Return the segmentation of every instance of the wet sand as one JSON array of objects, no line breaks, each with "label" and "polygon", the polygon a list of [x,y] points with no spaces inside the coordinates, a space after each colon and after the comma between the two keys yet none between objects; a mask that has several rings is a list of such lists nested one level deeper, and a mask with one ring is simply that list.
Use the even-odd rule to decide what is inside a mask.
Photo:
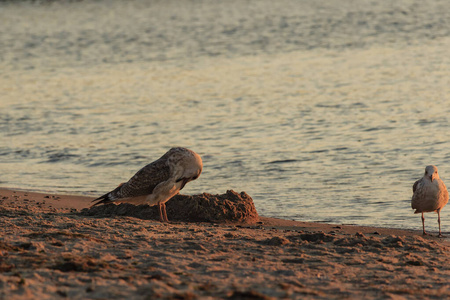
[{"label": "wet sand", "polygon": [[125,216],[102,217],[81,215],[81,209],[88,207],[92,198],[88,197],[45,194],[0,189],[0,208],[2,233],[0,237],[0,299],[52,299],[66,297],[73,299],[213,299],[217,298],[240,299],[270,299],[275,298],[310,299],[378,299],[382,298],[403,299],[443,299],[450,296],[450,241],[432,236],[423,237],[419,231],[299,222],[262,217],[255,225],[179,222],[164,223]]}]

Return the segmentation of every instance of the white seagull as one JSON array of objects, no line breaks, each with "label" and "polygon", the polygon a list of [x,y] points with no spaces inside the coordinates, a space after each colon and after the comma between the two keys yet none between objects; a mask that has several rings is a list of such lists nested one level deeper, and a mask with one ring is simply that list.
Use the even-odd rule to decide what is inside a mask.
[{"label": "white seagull", "polygon": [[120,184],[116,189],[94,200],[99,201],[91,206],[95,206],[100,204],[117,203],[129,203],[137,205],[146,204],[151,206],[158,205],[159,209],[161,222],[168,222],[165,203],[182,189],[190,181],[197,179],[201,174],[203,165],[201,157],[196,153],[186,148],[178,147],[171,149],[160,158],[139,170],[128,182]]},{"label": "white seagull", "polygon": [[415,182],[413,186],[413,194],[411,204],[412,208],[415,209],[415,213],[422,213],[423,235],[426,235],[424,221],[425,221],[423,213],[426,212],[432,212],[436,211],[438,215],[439,233],[439,237],[442,237],[441,231],[440,212],[443,207],[448,203],[449,195],[445,185],[439,176],[437,166],[430,165],[425,168],[425,173],[423,177]]}]

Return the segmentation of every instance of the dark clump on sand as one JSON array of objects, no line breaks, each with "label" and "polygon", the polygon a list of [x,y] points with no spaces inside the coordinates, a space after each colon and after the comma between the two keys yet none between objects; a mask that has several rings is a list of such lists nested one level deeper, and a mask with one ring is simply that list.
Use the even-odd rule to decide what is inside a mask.
[{"label": "dark clump on sand", "polygon": [[[166,207],[168,216],[170,221],[195,222],[234,223],[254,224],[259,221],[259,217],[251,197],[245,192],[238,193],[232,190],[228,190],[225,194],[215,195],[204,193],[192,196],[179,194],[175,196],[166,203]],[[81,214],[89,216],[99,216],[103,217],[120,216],[129,216],[144,219],[148,219],[159,220],[159,211],[158,206],[139,205],[139,206],[123,203],[118,205],[112,204],[96,206],[82,210]]]}]

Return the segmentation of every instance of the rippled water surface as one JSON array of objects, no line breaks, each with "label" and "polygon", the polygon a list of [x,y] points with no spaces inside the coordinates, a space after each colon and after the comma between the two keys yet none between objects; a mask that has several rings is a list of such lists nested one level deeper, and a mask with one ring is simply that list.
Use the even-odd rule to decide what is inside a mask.
[{"label": "rippled water surface", "polygon": [[[410,205],[413,181],[421,177],[426,164],[436,164],[444,181],[450,185],[449,123],[450,103],[450,1],[445,1],[364,1],[285,1],[92,1],[39,4],[31,2],[0,2],[0,186],[75,194],[98,195],[110,190],[128,178],[144,165],[158,158],[173,146],[185,146],[201,154],[205,163],[202,177],[186,186],[184,193],[222,193],[229,189],[246,192],[252,196],[260,215],[308,221],[384,226],[420,229],[420,216],[413,215]],[[450,205],[442,211],[443,231],[450,231]],[[437,230],[437,215],[426,214],[429,231]]]}]

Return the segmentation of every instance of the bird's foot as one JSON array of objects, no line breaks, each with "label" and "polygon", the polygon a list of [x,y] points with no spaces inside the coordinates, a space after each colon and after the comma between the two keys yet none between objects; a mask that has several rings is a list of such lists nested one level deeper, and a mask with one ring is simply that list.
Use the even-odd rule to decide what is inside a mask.
[{"label": "bird's foot", "polygon": [[424,231],[423,234],[425,236],[427,236],[429,234]]},{"label": "bird's foot", "polygon": [[438,237],[440,238],[444,238],[445,236],[440,233],[439,233]]}]

